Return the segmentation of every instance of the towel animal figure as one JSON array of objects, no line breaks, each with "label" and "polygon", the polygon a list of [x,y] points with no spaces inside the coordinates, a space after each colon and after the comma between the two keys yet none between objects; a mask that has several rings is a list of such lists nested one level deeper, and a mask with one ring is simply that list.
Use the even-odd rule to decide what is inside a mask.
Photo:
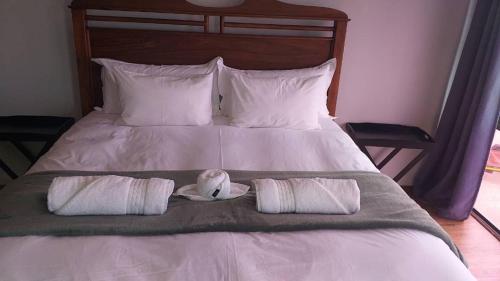
[{"label": "towel animal figure", "polygon": [[178,189],[174,195],[181,196],[194,201],[203,201],[226,200],[239,197],[247,193],[250,187],[249,186],[237,183],[232,183],[230,180],[229,174],[223,170],[215,169],[210,169],[202,172],[197,178],[197,182],[198,183],[184,186]]}]

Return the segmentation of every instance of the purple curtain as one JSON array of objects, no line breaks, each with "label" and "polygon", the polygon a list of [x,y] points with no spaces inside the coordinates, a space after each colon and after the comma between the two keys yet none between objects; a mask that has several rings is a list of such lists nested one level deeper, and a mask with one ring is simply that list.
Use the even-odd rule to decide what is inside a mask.
[{"label": "purple curtain", "polygon": [[460,220],[466,219],[471,212],[480,186],[491,143],[495,130],[500,107],[500,0],[478,0],[470,28],[448,98],[436,134],[436,142],[415,178],[413,192],[416,198],[431,205],[440,216],[451,219]]}]

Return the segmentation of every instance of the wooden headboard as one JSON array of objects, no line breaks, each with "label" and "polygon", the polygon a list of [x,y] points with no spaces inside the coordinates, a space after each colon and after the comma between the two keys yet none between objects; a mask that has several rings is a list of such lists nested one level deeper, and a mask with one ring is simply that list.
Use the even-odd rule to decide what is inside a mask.
[{"label": "wooden headboard", "polygon": [[[309,67],[318,65],[333,57],[337,58],[337,68],[328,92],[328,108],[331,115],[335,114],[348,16],[343,12],[335,9],[287,4],[273,0],[246,0],[238,6],[218,8],[198,6],[183,0],[74,0],[71,5],[79,79],[82,113],[87,114],[96,106],[102,105],[100,66],[91,62],[91,58],[111,58],[135,63],[150,64],[203,64],[217,56],[223,57],[225,64],[232,67],[243,69],[288,69]],[[198,27],[199,30],[181,31],[161,30],[149,27],[154,25]],[[255,33],[265,30],[305,32],[307,35],[272,34],[260,35]],[[139,24],[141,27],[93,26],[90,22]],[[157,17],[151,17],[144,13],[176,15],[188,15],[188,19]],[[119,11],[127,15],[104,15],[95,11]],[[300,21],[300,24],[283,23],[282,19]],[[248,34],[249,29],[253,34]]]}]

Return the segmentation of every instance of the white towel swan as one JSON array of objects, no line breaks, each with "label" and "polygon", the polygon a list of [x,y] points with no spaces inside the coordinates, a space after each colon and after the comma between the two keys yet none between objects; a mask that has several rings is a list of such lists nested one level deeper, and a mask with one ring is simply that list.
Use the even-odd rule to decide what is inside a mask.
[{"label": "white towel swan", "polygon": [[197,183],[195,184],[187,185],[179,188],[174,195],[182,196],[194,201],[205,201],[224,200],[236,198],[245,195],[248,191],[250,187],[246,185],[231,182],[229,175],[226,171],[217,169],[210,169],[202,172],[197,178]]}]

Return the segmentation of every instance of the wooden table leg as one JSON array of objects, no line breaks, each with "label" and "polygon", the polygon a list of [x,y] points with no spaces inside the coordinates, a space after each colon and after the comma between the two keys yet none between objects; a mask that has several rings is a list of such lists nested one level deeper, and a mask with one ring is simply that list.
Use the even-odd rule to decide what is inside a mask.
[{"label": "wooden table leg", "polygon": [[6,172],[12,179],[16,179],[18,176],[15,172],[10,169],[10,167],[8,167],[0,158],[0,168]]},{"label": "wooden table leg", "polygon": [[36,160],[35,156],[20,142],[18,141],[11,141],[12,144],[31,162],[29,163],[34,163]]},{"label": "wooden table leg", "polygon": [[413,168],[426,154],[426,152],[424,149],[420,154],[416,155],[418,156],[416,157],[396,175],[393,179],[397,182]]},{"label": "wooden table leg", "polygon": [[395,148],[395,149],[391,151],[391,153],[384,158],[377,166],[377,167],[379,170],[383,168],[395,155],[401,151],[401,148]]},{"label": "wooden table leg", "polygon": [[34,162],[37,160],[44,154],[48,151],[57,140],[59,136],[59,134],[57,137],[49,139],[47,139],[45,144],[38,154],[37,155]]},{"label": "wooden table leg", "polygon": [[376,165],[375,161],[373,159],[369,153],[366,147],[361,145],[357,146],[359,147],[361,151],[365,154],[374,165]]}]

